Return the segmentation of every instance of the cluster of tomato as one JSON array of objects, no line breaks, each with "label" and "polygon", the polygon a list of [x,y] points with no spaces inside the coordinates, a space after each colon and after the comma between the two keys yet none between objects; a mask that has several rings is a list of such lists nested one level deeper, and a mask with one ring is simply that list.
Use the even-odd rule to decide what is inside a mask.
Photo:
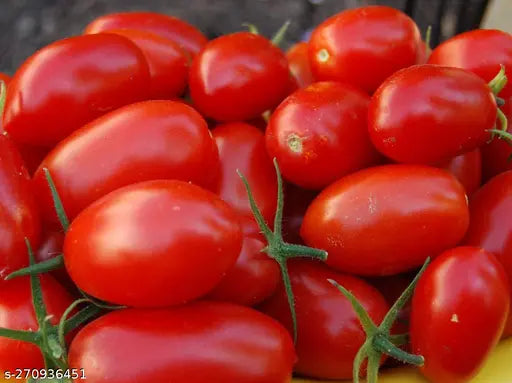
[{"label": "cluster of tomato", "polygon": [[390,356],[415,365],[433,382],[466,382],[476,374],[502,336],[512,335],[509,277],[512,273],[512,170],[510,139],[506,115],[511,115],[512,88],[505,75],[512,72],[512,35],[496,30],[477,30],[458,35],[431,51],[412,19],[396,9],[377,6],[344,11],[326,20],[313,31],[310,41],[297,44],[285,54],[277,45],[286,30],[282,28],[272,41],[258,34],[255,27],[208,41],[198,29],[174,17],[151,13],[125,13],[102,16],[87,26],[84,34],[52,43],[29,57],[12,78],[1,77],[0,195],[0,371],[16,374],[17,369],[44,369],[45,378],[62,370],[60,379],[101,383],[169,382],[288,383],[294,374],[321,379],[355,379],[366,373],[369,382],[376,382],[380,365]]}]

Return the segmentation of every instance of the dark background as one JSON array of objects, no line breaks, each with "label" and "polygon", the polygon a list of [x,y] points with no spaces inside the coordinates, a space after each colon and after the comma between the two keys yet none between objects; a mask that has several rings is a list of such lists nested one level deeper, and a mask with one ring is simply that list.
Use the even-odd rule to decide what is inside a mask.
[{"label": "dark background", "polygon": [[289,18],[292,22],[285,45],[301,39],[305,32],[322,21],[327,17],[343,9],[371,4],[385,4],[404,10],[415,19],[423,34],[429,24],[433,26],[433,44],[464,30],[476,28],[479,24],[487,2],[483,0],[292,0],[88,0],[0,0],[0,71],[11,73],[29,56],[38,49],[51,42],[69,36],[79,34],[88,23],[98,16],[106,13],[133,10],[147,10],[160,12],[177,16],[194,24],[210,37],[240,30],[242,22],[249,22],[258,26],[262,34],[270,36]]}]

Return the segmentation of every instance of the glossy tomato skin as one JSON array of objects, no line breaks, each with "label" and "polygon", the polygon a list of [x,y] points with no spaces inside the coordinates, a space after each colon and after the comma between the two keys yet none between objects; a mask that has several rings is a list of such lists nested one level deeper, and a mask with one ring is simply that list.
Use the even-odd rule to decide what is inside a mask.
[{"label": "glossy tomato skin", "polygon": [[436,168],[418,165],[385,165],[359,171],[343,178],[323,190],[308,208],[301,229],[301,235],[307,245],[326,250],[329,255],[327,262],[331,267],[340,271],[369,276],[391,275],[409,270],[419,266],[430,256],[435,256],[442,251],[454,246],[463,238],[469,223],[469,214],[466,194],[462,185],[449,172]]},{"label": "glossy tomato skin", "polygon": [[[431,64],[461,68],[472,72],[481,77],[484,81],[488,82],[496,76],[500,69],[500,65],[504,65],[507,74],[512,73],[512,36],[508,33],[498,30],[492,30],[479,29],[459,34],[447,40],[435,48],[427,61]],[[501,97],[508,98],[512,96],[512,86],[510,81],[499,94]]]},{"label": "glossy tomato skin", "polygon": [[50,191],[42,168],[49,169],[60,195],[64,208],[71,219],[93,202],[104,195],[120,187],[142,181],[157,179],[176,179],[193,182],[205,187],[213,187],[218,173],[219,164],[217,148],[203,118],[192,108],[182,103],[172,101],[158,100],[131,104],[110,113],[88,124],[63,141],[47,156],[34,175],[34,186],[45,219],[49,222],[57,222]]},{"label": "glossy tomato skin", "polygon": [[495,98],[487,84],[475,74],[461,69],[429,65],[417,65],[397,72],[382,84],[372,98],[369,108],[368,126],[372,142],[381,153],[398,162],[432,164],[475,149],[485,143],[490,137],[488,130],[493,128],[496,122],[497,110]]},{"label": "glossy tomato skin", "polygon": [[451,172],[461,183],[464,187],[468,196],[470,196],[481,186],[482,176],[482,158],[480,149],[478,148],[472,151],[464,153],[441,163],[441,167]]},{"label": "glossy tomato skin", "polygon": [[[220,282],[209,295],[209,299],[235,303],[240,305],[249,306],[253,306],[258,304],[273,294],[278,285],[281,275],[279,267],[276,261],[272,259],[265,253],[261,251],[267,244],[255,222],[252,220],[246,222],[243,241],[242,249],[236,263],[227,273]],[[247,225],[253,225],[252,231],[247,229]]]},{"label": "glossy tomato skin", "polygon": [[189,87],[194,104],[203,115],[212,119],[225,122],[251,119],[276,106],[288,95],[290,88],[290,77],[287,59],[283,52],[264,37],[247,32],[238,32],[217,38],[209,42],[193,61],[190,70]]},{"label": "glossy tomato skin", "polygon": [[4,73],[0,72],[0,81],[2,81],[7,85],[10,81],[11,77],[8,75]]},{"label": "glossy tomato skin", "polygon": [[[377,323],[381,322],[389,307],[384,298],[377,290],[366,282],[358,278],[333,271],[316,261],[304,260],[294,260],[289,262],[289,269],[293,291],[295,295],[298,325],[298,331],[296,347],[298,359],[294,369],[297,373],[310,377],[324,379],[350,379],[352,375],[352,368],[354,357],[366,338],[357,316],[350,303],[327,279],[333,279],[352,292],[367,311],[372,319]],[[292,331],[291,317],[287,300],[282,283],[275,294],[261,306],[263,312],[277,319]]]},{"label": "glossy tomato skin", "polygon": [[387,6],[368,6],[344,11],[327,19],[314,30],[311,36],[309,44],[309,55],[313,76],[319,81],[330,80],[352,84],[372,94],[385,79],[398,70],[416,64],[420,39],[420,34],[417,26],[412,19],[400,11]]},{"label": "glossy tomato skin", "polygon": [[[36,330],[38,326],[32,302],[30,286],[30,279],[26,277],[18,277],[3,284],[0,289],[0,327],[18,330]],[[44,368],[43,356],[37,346],[21,341],[0,337],[0,370],[15,373],[16,369],[24,368],[37,369]],[[50,323],[56,325],[64,312],[74,300],[65,289],[49,275],[43,273],[40,277],[44,301],[50,316]]]},{"label": "glossy tomato skin", "polygon": [[223,200],[227,202],[241,215],[245,217],[253,218],[252,212],[244,185],[238,174],[237,170],[247,178],[256,202],[266,221],[270,223],[273,221],[277,203],[277,181],[274,167],[271,160],[266,151],[264,134],[257,128],[249,124],[241,122],[220,124],[211,131],[218,149],[221,168],[217,186],[214,190]]},{"label": "glossy tomato skin", "polygon": [[193,56],[197,54],[207,42],[207,38],[194,26],[178,18],[171,16],[158,13],[148,12],[120,12],[101,16],[91,22],[86,28],[84,34],[93,34],[114,29],[126,29],[147,31],[168,39],[176,43]]},{"label": "glossy tomato skin", "polygon": [[107,112],[127,104],[146,99],[148,95],[150,81],[148,65],[140,49],[126,38],[111,34],[100,34],[96,35],[72,37],[51,44],[43,48],[27,59],[15,74],[8,87],[3,124],[4,128],[15,141],[29,145],[51,147],[83,125]]},{"label": "glossy tomato skin", "polygon": [[242,234],[237,215],[229,206],[213,193],[189,183],[175,180],[158,180],[139,183],[116,190],[88,207],[72,223],[64,241],[64,257],[67,271],[79,288],[96,297],[109,302],[136,307],[160,307],[180,304],[199,297],[209,292],[235,263],[242,247]]},{"label": "glossy tomato skin", "polygon": [[271,116],[266,132],[266,144],[270,157],[277,158],[283,177],[292,183],[308,189],[320,189],[347,174],[375,163],[380,156],[373,147],[368,136],[367,125],[368,106],[370,99],[368,95],[351,86],[333,82],[320,82],[295,92],[283,101]]},{"label": "glossy tomato skin", "polygon": [[289,68],[292,74],[297,81],[297,85],[301,88],[311,85],[314,81],[309,60],[308,47],[308,42],[299,42],[292,46],[286,53],[287,61],[288,59]]},{"label": "glossy tomato skin", "polygon": [[0,134],[0,286],[4,282],[4,278],[12,272],[27,265],[29,259],[25,242],[26,236],[34,249],[39,245],[41,230],[40,218],[27,171],[23,164],[22,159],[13,142],[5,134]]},{"label": "glossy tomato skin", "polygon": [[121,310],[109,313],[90,323],[77,335],[70,348],[69,360],[71,368],[85,368],[88,383],[106,383],[114,380],[118,383],[136,383],[142,380],[150,382],[166,382],[172,377],[172,383],[225,383],[229,382],[246,383],[290,383],[295,355],[291,338],[285,329],[274,320],[252,309],[225,303],[201,302],[177,308],[157,310]]},{"label": "glossy tomato skin", "polygon": [[[512,224],[509,218],[509,213],[512,208],[512,171],[508,171],[493,178],[474,194],[471,200],[470,207],[470,225],[464,243],[473,246],[478,246],[494,254],[502,264],[512,282],[512,243],[509,238],[512,234]],[[508,336],[512,335],[512,317],[509,317],[506,327],[504,331],[504,336]]]},{"label": "glossy tomato skin", "polygon": [[187,85],[188,73],[188,59],[184,50],[176,43],[166,38],[150,32],[138,30],[133,30],[120,29],[107,32],[113,33],[127,38],[137,45],[144,55],[148,63],[151,80],[150,85],[149,98],[156,100],[163,99],[170,99],[181,96],[184,92]]},{"label": "glossy tomato skin", "polygon": [[459,247],[444,252],[430,265],[422,276],[416,288],[412,302],[411,327],[410,333],[413,352],[424,356],[426,362],[420,371],[431,381],[441,383],[459,383],[468,382],[479,370],[499,340],[509,311],[509,285],[505,271],[494,255],[478,247]]}]

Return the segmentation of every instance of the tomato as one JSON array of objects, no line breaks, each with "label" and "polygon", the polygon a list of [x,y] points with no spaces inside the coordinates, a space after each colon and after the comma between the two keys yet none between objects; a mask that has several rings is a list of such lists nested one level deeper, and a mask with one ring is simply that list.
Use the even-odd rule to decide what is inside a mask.
[{"label": "tomato", "polygon": [[251,119],[276,106],[288,95],[290,86],[290,77],[287,60],[283,52],[264,37],[247,32],[240,32],[222,36],[210,41],[195,58],[192,63],[190,71],[189,85],[191,96],[195,106],[203,115],[218,121],[235,121]]},{"label": "tomato", "polygon": [[[498,30],[490,30],[478,29],[457,35],[447,40],[438,46],[433,50],[428,62],[433,64],[461,68],[472,72],[481,77],[484,81],[488,82],[493,79],[500,69],[500,65],[504,65],[507,75],[512,74],[512,37],[509,33]],[[512,86],[510,80],[507,86],[499,93],[500,97],[509,98],[512,94]]]},{"label": "tomato", "polygon": [[[512,145],[505,139],[494,139],[481,147],[482,167],[483,176],[484,180],[488,180],[499,174],[512,169],[512,161],[509,159],[512,158]],[[506,113],[509,123],[507,132],[512,135],[512,109],[508,109],[512,104],[512,99],[511,97],[509,105],[505,105]]]},{"label": "tomato", "polygon": [[86,28],[84,34],[92,34],[106,31],[114,29],[123,29],[140,30],[154,33],[175,42],[191,55],[197,54],[207,42],[207,38],[195,27],[184,21],[172,16],[150,12],[123,12],[104,15],[92,21]]},{"label": "tomato", "polygon": [[314,82],[313,75],[311,71],[311,67],[309,61],[308,48],[308,44],[305,42],[299,42],[294,45],[286,52],[286,56],[288,61],[290,71],[295,78],[299,87],[302,88],[310,85]]},{"label": "tomato", "polygon": [[284,178],[295,184],[308,189],[320,189],[347,174],[368,166],[377,161],[379,156],[370,141],[367,129],[367,115],[370,98],[364,93],[350,86],[333,82],[320,82],[295,92],[282,102],[272,115],[266,130],[266,144],[270,157],[277,158]]},{"label": "tomato", "polygon": [[497,108],[494,96],[489,86],[480,78],[474,74],[461,69],[428,65],[418,65],[399,71],[385,81],[373,96],[369,108],[368,126],[372,142],[381,153],[398,162],[432,164],[475,149],[485,143],[490,137],[488,130],[495,126],[497,115]]},{"label": "tomato", "polygon": [[230,204],[241,215],[252,218],[253,214],[249,203],[246,190],[237,172],[238,169],[248,180],[256,202],[267,222],[273,222],[277,201],[277,184],[274,167],[266,151],[264,135],[259,129],[246,123],[238,122],[220,125],[213,129],[212,134],[218,148],[221,167],[219,182],[215,191],[222,199]]},{"label": "tomato", "polygon": [[309,205],[318,194],[319,192],[303,189],[292,184],[287,184],[285,190],[283,220],[283,236],[288,243],[301,243],[302,239],[300,236],[300,228],[306,211]]},{"label": "tomato", "polygon": [[[348,379],[352,377],[352,366],[355,355],[367,338],[350,303],[327,279],[333,279],[352,292],[368,312],[370,316],[376,323],[380,323],[389,307],[384,298],[377,290],[366,282],[358,278],[333,271],[316,261],[304,260],[294,260],[289,262],[289,269],[292,286],[295,296],[298,326],[298,333],[296,347],[298,359],[294,369],[297,373],[305,376],[324,379]],[[276,293],[261,307],[263,312],[277,319],[292,332],[292,323],[286,295],[282,282]]]},{"label": "tomato", "polygon": [[[496,255],[498,259],[503,265],[511,281],[512,281],[512,241],[510,240],[512,233],[512,223],[509,218],[509,213],[512,208],[512,171],[508,171],[493,178],[478,191],[473,195],[470,205],[470,225],[464,243],[475,246],[479,246]],[[505,337],[512,335],[512,315],[508,320],[504,333]]]},{"label": "tomato", "polygon": [[329,254],[327,262],[334,269],[360,275],[375,276],[391,275],[412,269],[422,264],[428,256],[434,256],[447,249],[454,246],[463,238],[469,223],[469,215],[467,199],[463,186],[449,173],[440,169],[418,165],[386,165],[363,170],[345,177],[325,188],[307,209],[301,229],[301,235],[307,245],[326,250]]},{"label": "tomato", "polygon": [[261,251],[267,244],[264,238],[261,234],[255,222],[251,220],[253,226],[252,233],[245,229],[242,249],[235,265],[233,266],[209,295],[210,299],[236,303],[247,306],[253,306],[260,303],[271,295],[277,287],[281,276],[279,267],[276,261],[272,259],[266,254]]},{"label": "tomato", "polygon": [[424,375],[432,381],[440,383],[458,383],[468,382],[479,370],[499,340],[509,311],[510,294],[508,280],[503,268],[493,254],[476,247],[459,247],[444,252],[430,265],[422,276],[416,288],[412,302],[411,329],[410,333],[413,352],[424,356],[425,363],[421,370]]},{"label": "tomato", "polygon": [[123,36],[129,39],[133,42],[140,48],[146,59],[148,64],[151,78],[149,95],[151,99],[171,99],[183,94],[187,85],[188,72],[187,55],[178,44],[168,39],[147,31],[119,29],[107,32]]},{"label": "tomato", "polygon": [[480,149],[478,148],[474,150],[457,156],[447,161],[443,161],[440,167],[444,168],[454,174],[464,187],[468,196],[470,196],[481,186],[482,172],[482,161]]},{"label": "tomato", "polygon": [[107,112],[127,104],[146,99],[149,91],[149,69],[143,54],[132,42],[123,37],[111,34],[100,34],[96,35],[72,37],[51,44],[43,48],[27,59],[14,76],[8,88],[3,124],[5,129],[15,141],[29,145],[51,147],[83,125]]},{"label": "tomato", "polygon": [[[18,277],[3,284],[0,289],[0,327],[18,330],[29,330],[34,331],[39,328],[33,308],[29,277]],[[44,367],[43,357],[38,347],[31,343],[0,337],[0,370],[15,373],[15,369],[40,369]],[[49,275],[40,275],[43,297],[49,316],[49,323],[58,324],[60,317],[74,300],[65,289]]]},{"label": "tomato", "polygon": [[20,155],[11,141],[6,135],[0,133],[0,285],[8,274],[28,264],[28,255],[24,237],[28,238],[34,248],[39,245],[41,227],[39,214],[33,195],[28,173],[24,166]]},{"label": "tomato", "polygon": [[8,75],[4,73],[0,72],[0,81],[2,81],[7,85],[10,81],[11,77]]},{"label": "tomato", "polygon": [[401,11],[385,6],[368,6],[344,11],[329,18],[319,25],[312,33],[309,44],[309,55],[313,76],[318,80],[332,80],[352,84],[371,94],[389,76],[400,69],[408,67],[416,63],[420,39],[420,33],[414,21]]},{"label": "tomato", "polygon": [[292,341],[286,330],[275,321],[252,309],[225,303],[201,302],[173,309],[147,310],[130,309],[111,312],[92,322],[79,332],[70,347],[69,362],[71,368],[85,368],[88,383],[134,383],[142,381],[157,382],[189,383],[225,383],[229,382],[246,383],[290,383],[295,354]]},{"label": "tomato", "polygon": [[195,110],[185,104],[171,101],[147,101],[126,106],[110,113],[88,124],[60,143],[45,159],[34,175],[34,186],[45,219],[50,222],[58,222],[50,192],[43,169],[48,168],[57,187],[65,209],[70,219],[74,218],[80,211],[102,196],[120,187],[141,181],[157,179],[176,179],[193,182],[203,186],[212,186],[216,180],[219,164],[217,149],[205,122]]},{"label": "tomato", "polygon": [[89,294],[105,301],[123,305],[141,307],[155,307],[175,305],[197,298],[209,292],[235,263],[242,246],[242,234],[236,213],[215,194],[192,184],[175,180],[157,180],[135,184],[116,190],[88,207],[72,223],[64,241],[64,257],[67,271],[77,286]]}]

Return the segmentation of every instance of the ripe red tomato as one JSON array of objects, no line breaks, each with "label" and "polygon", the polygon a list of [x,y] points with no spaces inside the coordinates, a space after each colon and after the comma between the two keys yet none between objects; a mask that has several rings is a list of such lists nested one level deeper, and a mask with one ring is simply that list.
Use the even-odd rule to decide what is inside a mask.
[{"label": "ripe red tomato", "polygon": [[510,294],[508,280],[503,268],[493,254],[476,247],[458,247],[442,253],[426,270],[416,287],[412,303],[410,334],[413,352],[424,356],[426,362],[420,371],[433,382],[446,383],[459,383],[468,382],[476,374],[499,340],[509,311]]},{"label": "ripe red tomato", "polygon": [[[298,333],[296,347],[298,359],[294,369],[297,373],[310,377],[324,379],[350,379],[352,375],[352,367],[355,355],[366,339],[366,335],[361,326],[358,318],[350,303],[327,279],[333,279],[352,292],[367,311],[375,323],[379,324],[384,317],[389,307],[384,298],[377,290],[366,282],[358,278],[333,271],[316,261],[304,260],[294,260],[289,262],[289,269],[292,286],[295,296],[298,326]],[[283,283],[270,299],[266,301],[262,307],[263,312],[277,319],[292,332],[292,325],[289,307]]]},{"label": "ripe red tomato", "polygon": [[469,214],[466,194],[463,187],[452,174],[443,170],[431,167],[416,165],[386,165],[363,170],[345,177],[324,189],[308,208],[301,229],[301,235],[307,245],[326,250],[329,255],[327,263],[335,269],[355,274],[371,276],[390,275],[412,269],[422,264],[428,256],[435,256],[444,250],[454,246],[463,238],[469,223]]},{"label": "ripe red tomato", "polygon": [[[483,179],[486,181],[499,174],[512,169],[512,161],[509,159],[512,158],[512,145],[504,139],[494,139],[481,147],[482,165]],[[502,108],[504,111],[509,122],[507,132],[512,135],[512,107],[512,99],[511,97],[509,104]]]},{"label": "ripe red tomato", "polygon": [[247,306],[253,306],[260,303],[271,295],[277,287],[281,276],[279,267],[277,262],[261,251],[267,244],[264,238],[261,234],[254,220],[251,220],[253,227],[252,234],[245,229],[242,249],[236,263],[227,273],[220,282],[208,296],[214,300],[225,301]]},{"label": "ripe red tomato", "polygon": [[[504,65],[507,75],[512,74],[512,35],[503,31],[495,30],[490,30],[478,29],[460,34],[445,41],[434,49],[428,61],[431,64],[461,68],[473,72],[487,82],[493,79],[500,69],[500,65]],[[512,96],[512,85],[510,81],[499,94],[502,97],[507,98]]]},{"label": "ripe red tomato", "polygon": [[369,108],[368,124],[371,138],[373,143],[381,153],[398,162],[432,164],[475,149],[485,143],[490,137],[488,130],[495,126],[497,115],[496,101],[490,88],[481,78],[470,72],[456,68],[443,67],[432,65],[417,65],[400,71],[386,80],[373,96]]},{"label": "ripe red tomato", "polygon": [[[29,277],[19,277],[4,283],[0,289],[0,327],[18,330],[29,330],[34,331],[38,329],[38,325],[33,306]],[[15,369],[40,369],[44,367],[43,357],[38,347],[26,342],[0,337],[0,370],[16,374]],[[74,300],[65,289],[49,275],[41,275],[40,278],[44,302],[47,308],[51,324],[58,324],[60,317]]]},{"label": "ripe red tomato", "polygon": [[302,88],[311,85],[314,81],[309,60],[308,49],[308,44],[305,42],[299,42],[291,47],[286,53],[290,71],[295,78],[299,87]]},{"label": "ripe red tomato", "polygon": [[199,297],[211,291],[236,261],[242,246],[242,234],[236,213],[215,194],[192,184],[175,180],[158,180],[139,183],[116,190],[88,207],[72,223],[64,241],[64,255],[66,267],[69,274],[78,287],[94,297],[113,303],[137,307],[159,307],[180,304]]},{"label": "ripe red tomato", "polygon": [[11,77],[8,75],[4,73],[0,72],[0,81],[2,81],[7,85],[10,81]]},{"label": "ripe red tomato", "polygon": [[379,155],[372,145],[368,136],[367,123],[368,106],[370,99],[368,95],[351,86],[333,82],[320,82],[295,92],[283,101],[271,116],[266,132],[266,145],[270,156],[277,159],[284,178],[295,184],[308,189],[320,189],[347,174],[368,166],[377,161]]},{"label": "ripe red tomato", "polygon": [[196,55],[203,47],[207,42],[207,38],[194,26],[184,21],[172,16],[150,12],[123,12],[104,15],[93,20],[86,28],[84,34],[92,34],[106,31],[114,29],[125,29],[140,30],[154,33],[175,42],[191,55]]},{"label": "ripe red tomato", "polygon": [[100,34],[96,35],[72,37],[51,44],[43,48],[30,57],[15,74],[8,87],[3,124],[4,128],[15,141],[29,145],[51,147],[83,125],[107,112],[127,104],[146,99],[149,91],[149,69],[143,54],[132,42],[123,37],[111,34]]},{"label": "ripe red tomato", "polygon": [[170,99],[181,96],[184,92],[187,85],[188,73],[188,59],[184,50],[176,43],[166,38],[150,32],[138,30],[117,29],[106,31],[112,33],[126,37],[137,45],[144,55],[148,64],[151,78],[149,96],[152,99]]},{"label": "ripe red tomato", "polygon": [[13,143],[6,135],[0,133],[0,286],[3,282],[5,277],[12,272],[27,265],[29,259],[25,242],[25,236],[29,239],[34,249],[39,245],[41,226],[37,206],[34,199],[28,173],[24,166],[20,155]]},{"label": "ripe red tomato", "polygon": [[70,347],[69,360],[70,368],[85,368],[88,383],[137,383],[141,381],[158,382],[189,383],[225,383],[229,382],[246,383],[290,383],[295,355],[292,340],[286,330],[275,321],[252,309],[225,303],[200,302],[178,308],[158,310],[140,310],[132,309],[110,312],[89,324],[79,332]]},{"label": "ripe red tomato", "polygon": [[176,179],[193,182],[200,185],[212,187],[218,174],[219,163],[217,149],[204,120],[194,109],[182,103],[171,101],[147,101],[126,106],[110,113],[88,124],[60,143],[45,159],[34,175],[34,185],[44,217],[48,222],[58,222],[43,168],[48,168],[59,192],[65,209],[70,219],[74,218],[83,209],[102,196],[120,187],[142,181],[157,179]]},{"label": "ripe red tomato", "polygon": [[470,196],[481,186],[482,172],[482,161],[480,149],[478,148],[472,151],[462,154],[441,163],[441,167],[451,172],[461,183],[464,187],[468,196]]},{"label": "ripe red tomato", "polygon": [[[510,239],[512,235],[512,223],[509,218],[512,207],[512,171],[508,171],[493,178],[478,191],[473,195],[470,205],[470,225],[464,243],[469,245],[478,246],[496,255],[498,259],[503,265],[511,281],[512,281],[512,242]],[[508,320],[504,333],[505,337],[512,335],[512,315]]]},{"label": "ripe red tomato", "polygon": [[290,87],[290,77],[287,60],[283,52],[264,37],[247,32],[239,32],[219,37],[210,41],[192,62],[189,81],[190,92],[195,106],[204,115],[218,121],[228,121],[249,120],[276,106],[288,95]]},{"label": "ripe red tomato", "polygon": [[327,19],[314,30],[311,36],[309,44],[309,55],[313,75],[318,80],[332,80],[352,84],[371,94],[389,76],[400,69],[408,67],[416,63],[420,39],[420,34],[417,26],[413,20],[399,10],[384,6],[368,6],[355,9],[346,10]]},{"label": "ripe red tomato", "polygon": [[252,218],[253,216],[244,185],[237,173],[237,169],[246,177],[250,184],[256,202],[267,222],[273,222],[277,201],[277,184],[275,170],[271,160],[268,156],[265,146],[264,134],[259,129],[246,123],[239,122],[220,125],[211,131],[218,148],[221,167],[219,181],[215,191],[223,200],[227,202],[241,215]]}]

